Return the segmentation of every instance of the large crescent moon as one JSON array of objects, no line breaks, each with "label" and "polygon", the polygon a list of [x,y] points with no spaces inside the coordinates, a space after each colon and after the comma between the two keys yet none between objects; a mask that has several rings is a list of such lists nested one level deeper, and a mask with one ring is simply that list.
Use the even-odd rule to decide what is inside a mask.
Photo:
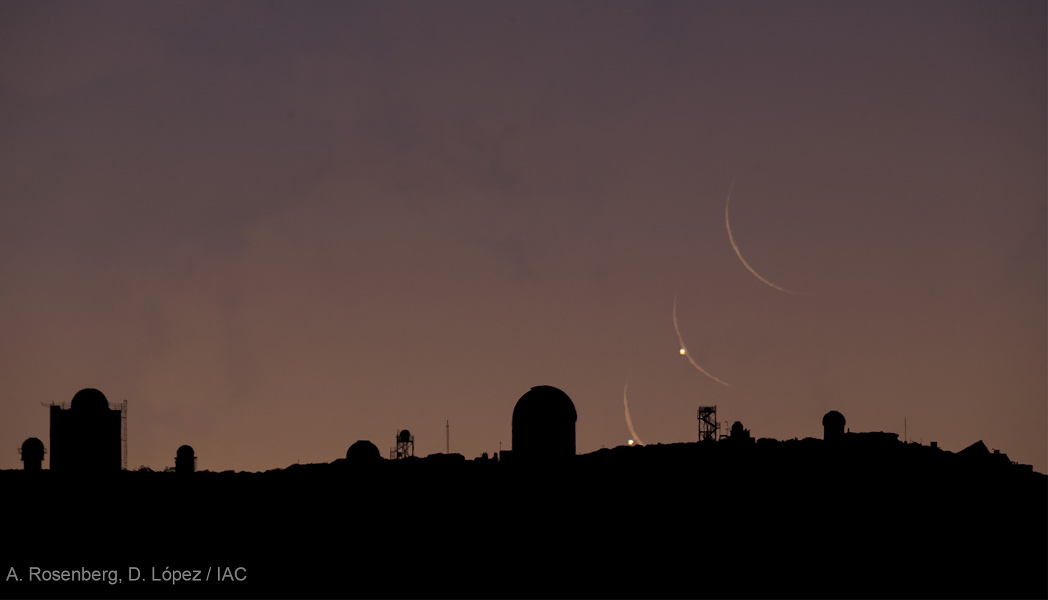
[{"label": "large crescent moon", "polygon": [[783,288],[769,281],[763,277],[752,268],[743,257],[734,239],[730,226],[729,212],[731,193],[733,190],[735,182],[733,181],[729,191],[725,208],[725,222],[730,242],[738,258],[750,273],[767,285],[777,290],[790,294],[799,295],[800,293]]},{"label": "large crescent moon", "polygon": [[690,363],[697,369],[711,379],[725,386],[730,387],[730,384],[714,376],[708,372],[693,359],[689,352],[688,352],[679,329],[676,310],[676,297],[675,295],[673,305],[673,322],[675,330],[677,334],[680,345],[680,351],[682,355],[686,356]]},{"label": "large crescent moon", "polygon": [[628,399],[627,395],[628,379],[624,387],[623,395],[625,414],[625,420],[633,441],[638,445],[644,445],[644,444],[634,430],[628,407]]}]

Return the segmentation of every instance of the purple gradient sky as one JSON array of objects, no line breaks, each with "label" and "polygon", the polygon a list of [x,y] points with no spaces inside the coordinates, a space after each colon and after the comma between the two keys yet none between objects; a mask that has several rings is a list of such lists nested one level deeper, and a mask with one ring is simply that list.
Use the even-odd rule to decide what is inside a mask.
[{"label": "purple gradient sky", "polygon": [[[193,445],[201,469],[261,470],[338,458],[355,439],[371,439],[386,453],[398,428],[412,430],[419,455],[445,451],[445,419],[451,422],[451,449],[470,458],[508,446],[514,402],[533,385],[557,385],[577,404],[579,452],[626,443],[622,390],[628,378],[634,428],[647,444],[695,440],[697,405],[718,404],[721,420],[740,420],[759,438],[821,437],[821,415],[840,410],[854,431],[896,431],[955,452],[980,439],[1044,473],[1048,468],[1048,226],[1046,6],[1044,2],[244,2],[5,2],[0,5],[0,309],[0,468],[20,468],[16,449],[27,436],[49,441],[47,402],[66,402],[84,386],[129,403],[129,466],[169,467],[179,444]],[[724,203],[733,179],[732,226],[748,263],[774,284],[807,293],[792,297],[762,284],[736,259],[724,228]],[[694,358],[731,388],[707,379],[680,356],[671,313],[676,294],[681,332]]]}]

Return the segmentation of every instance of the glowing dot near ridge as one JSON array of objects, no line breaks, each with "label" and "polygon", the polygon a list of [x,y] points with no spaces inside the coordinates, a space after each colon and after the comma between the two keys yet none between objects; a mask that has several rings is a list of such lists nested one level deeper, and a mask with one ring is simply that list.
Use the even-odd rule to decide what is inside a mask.
[{"label": "glowing dot near ridge", "polygon": [[634,445],[634,440],[630,439],[627,444],[631,446]]},{"label": "glowing dot near ridge", "polygon": [[680,355],[686,355],[686,349],[682,347],[679,352],[680,352]]}]

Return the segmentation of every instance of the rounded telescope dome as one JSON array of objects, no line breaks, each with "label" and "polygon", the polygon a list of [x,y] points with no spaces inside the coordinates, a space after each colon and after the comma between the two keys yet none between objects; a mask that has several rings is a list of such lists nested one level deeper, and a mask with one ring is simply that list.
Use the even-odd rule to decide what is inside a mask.
[{"label": "rounded telescope dome", "polygon": [[844,417],[840,412],[833,410],[825,414],[822,420],[823,427],[835,426],[844,427],[846,421]]},{"label": "rounded telescope dome", "polygon": [[575,429],[577,414],[575,407],[568,395],[559,389],[551,386],[536,386],[522,396],[515,405],[512,417],[512,447],[514,455],[521,458],[534,457],[569,457],[575,455]]},{"label": "rounded telescope dome", "polygon": [[402,443],[407,443],[411,441],[411,435],[409,431],[405,429],[400,432],[398,436],[398,441]]},{"label": "rounded telescope dome", "polygon": [[824,440],[838,439],[843,437],[846,421],[844,417],[840,412],[834,410],[826,413],[822,420],[824,431]]},{"label": "rounded telescope dome", "polygon": [[110,408],[107,399],[101,391],[91,388],[87,388],[81,390],[75,394],[69,407],[73,410],[82,411],[97,411]]},{"label": "rounded telescope dome", "polygon": [[196,466],[196,458],[194,454],[194,449],[188,445],[182,445],[176,450],[175,465],[175,469],[176,473],[191,473],[195,472]]},{"label": "rounded telescope dome", "polygon": [[45,452],[44,445],[38,438],[27,438],[21,446],[21,459],[24,464],[24,469],[28,471],[40,471]]},{"label": "rounded telescope dome", "polygon": [[368,462],[381,460],[381,453],[375,444],[367,440],[358,440],[349,447],[346,453],[346,459],[352,462]]},{"label": "rounded telescope dome", "polygon": [[21,447],[23,459],[36,457],[40,457],[42,459],[44,452],[44,444],[36,437],[26,439]]}]

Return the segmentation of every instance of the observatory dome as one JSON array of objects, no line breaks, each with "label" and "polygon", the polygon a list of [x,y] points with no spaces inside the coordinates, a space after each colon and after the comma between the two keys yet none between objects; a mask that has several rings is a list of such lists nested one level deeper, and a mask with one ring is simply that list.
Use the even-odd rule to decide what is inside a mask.
[{"label": "observatory dome", "polygon": [[43,443],[37,438],[27,438],[21,446],[21,459],[24,464],[24,469],[28,471],[40,471],[45,451]]},{"label": "observatory dome", "polygon": [[110,408],[107,399],[101,391],[91,388],[87,388],[81,390],[75,394],[69,407],[73,410],[82,411],[97,411]]},{"label": "observatory dome", "polygon": [[175,469],[176,473],[191,473],[195,472],[196,466],[196,458],[194,454],[194,449],[188,445],[182,445],[176,450],[175,465]]},{"label": "observatory dome", "polygon": [[377,461],[381,460],[381,453],[375,444],[367,440],[358,440],[349,447],[346,453],[346,459],[353,462],[364,462]]},{"label": "observatory dome", "polygon": [[30,457],[35,457],[39,456],[41,460],[44,453],[44,444],[37,438],[33,437],[25,440],[21,448],[23,459]]},{"label": "observatory dome", "polygon": [[552,386],[536,386],[522,396],[515,405],[512,417],[512,446],[514,454],[521,458],[529,456],[560,457],[575,455],[575,427],[577,419],[577,413],[573,403],[566,393]]},{"label": "observatory dome", "polygon": [[826,413],[822,420],[824,431],[824,440],[836,439],[843,436],[846,421],[843,415],[839,412],[834,410]]},{"label": "observatory dome", "polygon": [[554,386],[534,386],[518,400],[513,412],[514,421],[536,417],[544,419],[548,418],[569,420],[574,423],[577,419],[577,413],[573,403],[567,394]]}]

